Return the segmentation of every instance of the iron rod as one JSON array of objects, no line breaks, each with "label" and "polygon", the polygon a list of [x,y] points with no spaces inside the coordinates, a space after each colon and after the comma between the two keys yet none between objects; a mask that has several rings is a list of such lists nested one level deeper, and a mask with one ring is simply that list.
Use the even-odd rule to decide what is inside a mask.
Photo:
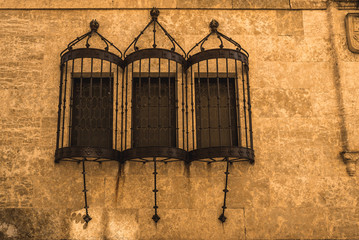
[{"label": "iron rod", "polygon": [[225,176],[226,174],[225,183],[225,187],[223,191],[224,193],[224,200],[222,208],[222,213],[219,218],[220,221],[225,222],[227,218],[225,216],[225,209],[227,208],[226,203],[227,192],[229,192],[228,187],[228,183],[229,167],[229,162],[228,157],[225,157],[226,163],[226,169]]},{"label": "iron rod", "polygon": [[199,115],[197,117],[196,115],[196,120],[198,119],[198,121],[196,121],[197,128],[198,129],[197,136],[197,147],[198,149],[200,145],[201,147],[201,143],[202,137],[201,139],[202,128],[201,119],[202,115],[201,108],[201,91],[200,84],[201,80],[200,73],[200,64],[198,61],[197,65],[198,75],[198,89],[197,93],[199,94],[194,95],[197,97],[198,101],[198,114],[197,112],[195,113]]},{"label": "iron rod", "polygon": [[248,149],[248,137],[247,130],[248,132],[247,127],[247,121],[246,104],[245,88],[244,71],[244,65],[242,61],[242,83],[243,87],[242,85],[243,91],[243,106],[244,116],[245,130],[246,146]]},{"label": "iron rod", "polygon": [[160,217],[158,215],[157,195],[158,190],[157,187],[157,173],[158,175],[157,168],[157,164],[156,157],[153,158],[154,164],[154,173],[153,171],[154,179],[154,190],[153,188],[154,196],[154,205],[155,213],[152,218],[156,223],[160,220]]},{"label": "iron rod", "polygon": [[168,60],[168,92],[168,124],[168,129],[167,127],[168,133],[168,146],[172,146],[171,129],[171,104],[172,106],[171,99],[171,88],[170,67],[170,60]]},{"label": "iron rod", "polygon": [[210,118],[211,120],[210,113],[210,91],[209,74],[209,67],[208,58],[206,61],[206,67],[207,73],[206,71],[207,77],[207,94],[208,106],[207,104],[208,110],[208,124],[209,140],[208,138],[209,142],[209,147],[211,147],[212,146],[211,141],[211,129]]},{"label": "iron rod", "polygon": [[119,86],[118,79],[118,73],[119,67],[120,66],[116,65],[116,93],[115,110],[115,150],[119,150],[117,149],[118,133],[118,84]]},{"label": "iron rod", "polygon": [[148,85],[148,102],[147,111],[148,109],[147,124],[148,129],[147,132],[147,146],[149,145],[151,141],[150,139],[151,135],[150,130],[150,99],[151,93],[150,89],[151,77],[150,78],[151,74],[151,68],[150,64],[151,58],[149,58],[148,62],[149,66],[149,70]]},{"label": "iron rod", "polygon": [[248,107],[248,117],[249,125],[250,143],[250,148],[253,149],[253,135],[252,126],[251,109],[250,93],[249,76],[249,68],[247,64],[245,66],[247,81],[247,95],[248,101],[247,99]]},{"label": "iron rod", "polygon": [[83,180],[84,190],[83,189],[84,194],[84,198],[85,204],[84,209],[85,207],[86,214],[83,218],[86,222],[87,223],[92,219],[89,215],[88,212],[88,208],[89,208],[87,200],[87,191],[88,191],[86,187],[86,179],[85,174],[86,176],[85,166],[85,162],[86,158],[83,158],[82,162],[83,168],[83,173],[82,171],[83,176]]},{"label": "iron rod", "polygon": [[66,105],[66,101],[67,85],[67,77],[68,61],[66,61],[65,68],[65,73],[64,88],[64,92],[63,107],[63,111],[62,124],[62,128],[61,147],[63,147],[64,137],[65,125],[65,121]]},{"label": "iron rod", "polygon": [[60,135],[60,128],[61,120],[62,102],[62,94],[63,76],[63,70],[64,64],[61,64],[60,67],[60,78],[59,91],[59,95],[58,112],[57,130],[56,147],[56,149],[59,149]]},{"label": "iron rod", "polygon": [[73,59],[72,62],[71,79],[70,96],[70,101],[69,118],[69,131],[68,146],[71,146],[72,125],[72,115],[73,101],[73,91],[74,81],[73,77],[74,69],[74,60],[76,59]]},{"label": "iron rod", "polygon": [[129,82],[128,74],[128,70],[129,66],[127,66],[126,69],[126,78],[125,83],[126,81],[125,94],[125,119],[124,117],[125,124],[125,128],[124,145],[125,145],[124,148],[127,149],[127,139],[128,129],[127,125],[128,119],[128,80]]},{"label": "iron rod", "polygon": [[218,119],[218,125],[219,141],[219,145],[222,146],[221,131],[221,124],[220,107],[220,92],[219,75],[218,62],[218,58],[216,58],[216,68],[217,90],[217,103]]},{"label": "iron rod", "polygon": [[158,143],[158,147],[160,144],[161,128],[160,118],[161,116],[160,110],[161,106],[161,76],[160,78],[161,74],[161,65],[160,67],[161,63],[161,58],[158,58],[159,64],[159,72],[158,77],[159,75],[158,80],[159,85],[158,92],[158,120],[157,118],[158,124],[158,137],[157,135]]},{"label": "iron rod", "polygon": [[121,151],[124,150],[124,146],[123,142],[124,136],[123,137],[124,131],[124,100],[124,86],[125,76],[125,72],[127,68],[127,66],[122,72],[122,79],[121,90],[122,88],[121,95],[121,144]]},{"label": "iron rod", "polygon": [[232,129],[231,116],[231,111],[230,94],[229,78],[228,65],[228,58],[226,58],[226,72],[227,88],[227,93],[228,109],[229,126],[229,127],[230,146],[233,146]]},{"label": "iron rod", "polygon": [[240,112],[240,108],[239,91],[239,84],[238,71],[237,60],[235,60],[235,91],[236,95],[237,115],[238,122],[237,123],[238,143],[238,146],[242,147],[242,140],[241,125]]},{"label": "iron rod", "polygon": [[194,119],[194,105],[193,96],[194,98],[193,93],[193,76],[192,65],[191,67],[191,108],[192,124],[192,141],[193,141],[192,145],[192,149],[195,149],[195,134],[194,136],[195,132],[194,127],[195,126]]}]

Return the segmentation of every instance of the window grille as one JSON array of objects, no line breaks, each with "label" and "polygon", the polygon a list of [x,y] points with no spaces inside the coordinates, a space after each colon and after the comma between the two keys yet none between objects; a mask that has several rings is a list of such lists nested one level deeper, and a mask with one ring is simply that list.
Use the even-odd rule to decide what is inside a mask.
[{"label": "window grille", "polygon": [[[221,162],[226,162],[224,197],[222,209],[222,213],[219,217],[219,221],[226,222],[225,209],[228,207],[226,202],[228,189],[229,164],[233,162],[245,161],[254,162],[251,109],[249,76],[248,57],[248,53],[236,42],[217,30],[219,25],[217,21],[213,20],[210,24],[210,33],[194,46],[187,54],[187,75],[189,102],[190,113],[187,121],[192,123],[188,132],[189,146],[189,159],[192,161],[201,161],[210,163]],[[220,44],[218,48],[209,41],[212,35],[216,36]],[[234,45],[236,49],[225,48],[225,43]],[[210,45],[208,50],[204,49],[204,44]],[[191,56],[190,53],[195,52],[199,47],[199,51]]]},{"label": "window grille", "polygon": [[[82,162],[85,205],[86,214],[83,216],[87,224],[91,219],[88,212],[86,180],[85,161],[101,162],[105,161],[118,160],[120,155],[119,147],[117,139],[118,125],[118,112],[119,92],[118,87],[122,73],[123,63],[120,50],[98,32],[99,23],[94,19],[90,24],[91,31],[77,38],[68,44],[67,48],[61,53],[60,76],[58,113],[57,136],[55,158],[55,162],[66,161]],[[95,35],[99,36],[105,46],[105,50],[94,48],[90,48],[90,39]],[[85,48],[73,48],[81,41],[86,42]],[[121,56],[119,56],[109,51],[110,46]]]},{"label": "window grille", "polygon": [[[218,23],[214,19],[210,24],[211,31],[186,54],[183,49],[158,21],[159,11],[154,8],[150,12],[151,20],[124,52],[123,59],[121,51],[97,31],[99,26],[95,19],[90,24],[91,31],[71,41],[61,55],[57,136],[55,158],[55,162],[66,161],[82,162],[85,206],[86,213],[83,219],[88,223],[91,219],[88,212],[85,162],[99,162],[115,160],[120,162],[131,161],[144,163],[153,162],[154,202],[154,214],[152,218],[155,222],[159,221],[157,196],[159,191],[157,187],[157,164],[161,162],[166,163],[174,161],[199,161],[211,163],[226,162],[223,212],[219,218],[223,223],[226,219],[225,215],[229,168],[229,163],[247,161],[254,163],[248,53],[236,42],[218,31]],[[90,47],[90,39],[95,35],[99,36],[105,46],[104,50]],[[139,47],[149,37],[154,37],[151,47]],[[220,42],[219,47],[212,47],[210,38],[213,34]],[[73,48],[81,41],[86,42],[85,48]],[[234,45],[235,49],[225,48],[225,42]],[[204,44],[209,45],[209,49],[204,48]],[[117,52],[110,52],[109,47]]]}]

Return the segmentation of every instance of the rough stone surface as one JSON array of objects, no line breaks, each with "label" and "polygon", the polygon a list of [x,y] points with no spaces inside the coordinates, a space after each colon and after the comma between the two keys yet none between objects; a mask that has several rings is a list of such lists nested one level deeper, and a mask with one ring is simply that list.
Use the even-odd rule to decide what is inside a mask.
[{"label": "rough stone surface", "polygon": [[[0,10],[0,181],[0,239],[114,239],[355,239],[359,239],[359,200],[358,173],[350,178],[339,152],[344,150],[359,151],[359,104],[358,77],[359,55],[349,51],[346,41],[344,18],[348,11],[339,10],[333,5],[324,6],[325,0],[301,1],[297,0],[255,1],[199,1],[89,1],[2,1],[0,8],[58,8],[50,10]],[[84,223],[82,169],[80,164],[68,162],[54,163],[57,116],[60,53],[70,41],[88,31],[88,22],[95,17],[100,23],[99,31],[122,50],[135,38],[149,20],[148,9],[155,4],[161,9],[160,22],[187,51],[208,32],[208,24],[214,17],[220,24],[219,30],[239,42],[250,54],[250,72],[254,142],[256,162],[253,166],[245,162],[230,164],[229,172],[226,221],[223,225],[217,218],[222,214],[225,163],[207,164],[196,161],[187,166],[182,162],[158,164],[158,213],[161,218],[156,225],[153,221],[153,165],[130,162],[121,165],[115,162],[87,164],[87,178],[89,213],[92,218],[89,224]],[[111,8],[133,8],[130,10],[111,10]],[[84,8],[88,9],[67,10],[61,8]],[[108,8],[108,10],[94,10],[90,8]],[[217,10],[201,9],[209,7]],[[145,40],[138,44],[144,46]]]}]

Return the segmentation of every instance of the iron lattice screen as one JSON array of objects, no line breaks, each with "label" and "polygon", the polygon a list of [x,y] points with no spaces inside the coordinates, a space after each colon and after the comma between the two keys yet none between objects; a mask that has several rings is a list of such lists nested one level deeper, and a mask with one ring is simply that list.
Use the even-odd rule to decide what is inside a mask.
[{"label": "iron lattice screen", "polygon": [[201,148],[223,146],[238,146],[237,124],[236,117],[236,108],[235,89],[234,78],[195,78],[195,95],[196,117],[197,143],[197,147]]},{"label": "iron lattice screen", "polygon": [[133,78],[133,125],[133,147],[161,146],[172,147],[176,147],[176,123],[175,100],[175,78],[163,77],[147,77],[145,78]]},{"label": "iron lattice screen", "polygon": [[73,96],[72,119],[71,146],[86,146],[91,147],[112,148],[113,116],[113,101],[112,78],[73,78]]}]

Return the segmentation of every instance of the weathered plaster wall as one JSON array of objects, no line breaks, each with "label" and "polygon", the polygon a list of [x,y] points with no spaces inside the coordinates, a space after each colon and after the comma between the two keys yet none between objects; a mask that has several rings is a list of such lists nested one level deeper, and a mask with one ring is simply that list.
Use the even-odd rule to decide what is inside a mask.
[{"label": "weathered plaster wall", "polygon": [[[107,1],[5,1],[0,1],[0,175],[0,239],[281,239],[304,238],[311,239],[340,238],[359,239],[359,197],[358,176],[349,177],[339,153],[346,147],[350,150],[359,150],[358,79],[359,55],[351,53],[347,48],[344,23],[345,14],[356,10],[337,10],[335,4],[320,0],[301,1],[295,0],[256,1],[252,0],[194,1]],[[86,228],[82,220],[83,204],[81,166],[73,163],[54,164],[59,74],[59,54],[71,40],[87,31],[89,20],[96,18],[100,24],[100,32],[124,50],[149,20],[149,8],[153,6],[168,8],[161,11],[160,20],[178,42],[187,50],[208,31],[208,23],[213,17],[219,21],[221,31],[239,42],[250,54],[250,70],[256,162],[254,166],[244,163],[230,165],[227,221],[222,225],[218,219],[222,204],[225,166],[221,164],[211,165],[193,162],[189,168],[182,163],[173,163],[159,166],[158,184],[159,192],[158,196],[160,220],[156,226],[153,221],[152,164],[127,163],[120,169],[118,163],[88,164],[89,211],[93,219]]]}]

